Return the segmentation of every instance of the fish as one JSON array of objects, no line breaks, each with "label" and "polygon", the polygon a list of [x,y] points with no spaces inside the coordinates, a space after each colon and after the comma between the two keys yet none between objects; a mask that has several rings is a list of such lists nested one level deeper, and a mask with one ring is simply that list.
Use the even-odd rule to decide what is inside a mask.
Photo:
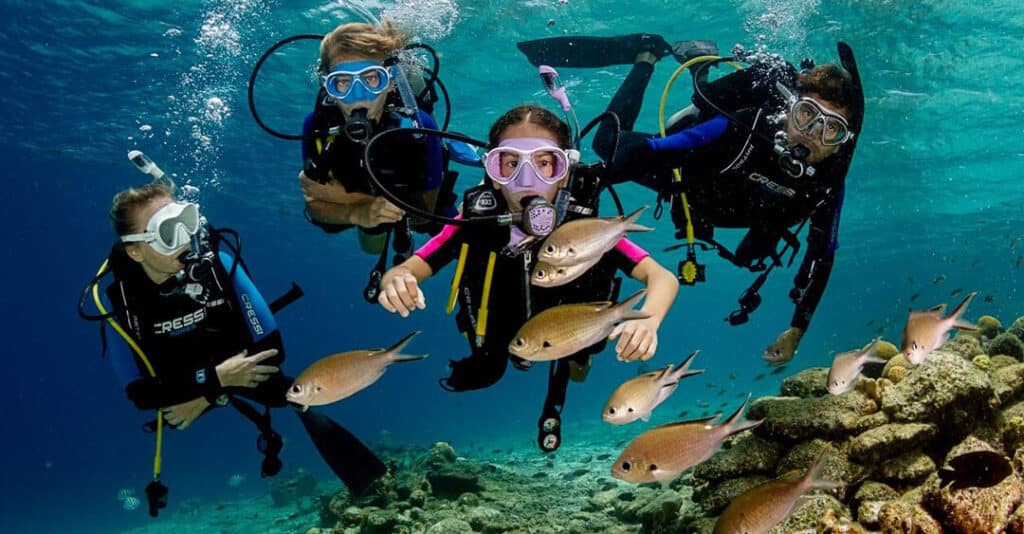
[{"label": "fish", "polygon": [[129,496],[122,500],[122,509],[126,511],[135,511],[140,507],[141,503],[140,499],[134,496]]},{"label": "fish", "polygon": [[399,353],[421,331],[414,331],[388,349],[359,350],[334,354],[323,358],[315,362],[300,373],[286,394],[287,400],[302,406],[305,412],[309,407],[330,404],[346,398],[373,384],[381,377],[389,365],[396,363],[423,360],[429,355],[407,355]]},{"label": "fish", "polygon": [[706,408],[710,407],[710,403],[709,403],[705,401],[700,401],[696,403],[696,404],[698,408]]},{"label": "fish", "polygon": [[920,293],[915,293],[917,292],[913,293],[909,299],[910,302],[914,302],[920,297]]},{"label": "fish", "polygon": [[689,410],[682,410],[678,415],[677,417],[682,418],[688,415],[689,414]]},{"label": "fish", "polygon": [[728,375],[728,378],[731,380],[735,380],[738,378],[738,374],[734,372]]},{"label": "fish", "polygon": [[706,382],[706,387],[710,389],[714,389],[714,388],[718,387],[716,383],[712,382],[708,382],[707,384]]},{"label": "fish", "polygon": [[782,478],[763,483],[748,490],[735,498],[719,517],[713,530],[713,534],[765,534],[788,517],[794,510],[801,496],[812,489],[832,489],[842,487],[842,484],[821,478],[821,472],[825,465],[823,461],[827,448],[818,457],[803,476],[795,480]]},{"label": "fish", "polygon": [[130,497],[135,497],[135,490],[131,488],[123,488],[118,491],[116,498],[118,501],[122,502]]},{"label": "fish", "polygon": [[781,374],[787,370],[788,366],[784,365],[782,365],[772,370],[771,373],[773,375],[777,375]]},{"label": "fish", "polygon": [[846,392],[854,386],[859,378],[865,364],[870,363],[884,363],[888,361],[875,355],[877,346],[880,338],[875,338],[867,349],[845,352],[835,356],[827,378],[827,390],[833,395],[839,395]]},{"label": "fish", "polygon": [[935,285],[938,285],[945,281],[946,277],[945,275],[938,275],[938,276],[934,278],[932,282],[934,286]]},{"label": "fish", "polygon": [[990,303],[994,302],[994,296],[992,295],[986,295],[983,300],[984,300],[985,303]]},{"label": "fish", "polygon": [[1019,238],[1013,238],[1010,242],[1009,248],[1010,247],[1010,252],[1014,251],[1019,243]]},{"label": "fish", "polygon": [[950,315],[944,318],[940,315],[945,309],[946,305],[942,304],[925,311],[911,311],[903,333],[902,344],[902,353],[912,365],[918,365],[924,362],[929,354],[943,345],[949,338],[949,330],[956,328],[961,330],[976,331],[978,326],[960,319],[967,307],[977,292],[970,292]]},{"label": "fish", "polygon": [[732,435],[759,426],[764,420],[750,421],[741,418],[749,402],[749,397],[724,424],[713,424],[722,414],[716,414],[709,418],[673,423],[656,427],[641,434],[629,443],[613,464],[611,469],[613,478],[636,484],[658,482],[664,486],[681,475],[686,470],[706,460],[719,450],[723,441]]},{"label": "fish", "polygon": [[702,374],[705,370],[689,370],[690,365],[699,351],[694,350],[675,370],[671,364],[659,370],[636,377],[621,384],[612,394],[606,404],[602,413],[602,418],[605,422],[615,425],[627,424],[638,420],[648,421],[653,410],[675,392],[681,379],[691,376]]},{"label": "fish", "polygon": [[765,373],[759,373],[752,379],[755,381],[760,381],[767,377]]},{"label": "fish", "polygon": [[531,362],[556,360],[563,357],[571,355],[608,337],[618,324],[628,320],[649,318],[650,314],[633,308],[641,298],[645,296],[647,290],[641,290],[619,303],[605,302],[560,305],[545,310],[530,318],[519,330],[508,345],[509,352],[513,355]]},{"label": "fish", "polygon": [[228,478],[227,483],[228,487],[236,488],[240,487],[245,481],[246,477],[241,474],[233,474]]},{"label": "fish", "polygon": [[645,232],[653,229],[634,223],[649,206],[642,206],[627,216],[603,218],[590,217],[573,220],[559,226],[545,239],[538,252],[538,259],[552,266],[568,266],[590,261],[596,261],[615,246],[629,232]]},{"label": "fish", "polygon": [[965,453],[953,458],[948,462],[949,467],[944,466],[937,471],[941,487],[956,490],[972,487],[985,488],[997,485],[1012,473],[1013,469],[1008,459],[1001,454],[990,451],[981,450]]},{"label": "fish", "polygon": [[875,321],[874,319],[870,320],[864,325],[867,327],[869,327],[873,325]]},{"label": "fish", "polygon": [[952,290],[950,294],[951,297],[954,297],[962,293],[963,289],[964,288],[957,288],[953,290]]},{"label": "fish", "polygon": [[1021,268],[1024,264],[1024,255],[1020,256],[1018,256],[1015,263],[1015,267],[1017,268]]},{"label": "fish", "polygon": [[600,256],[596,258],[572,265],[560,266],[553,265],[543,261],[538,261],[531,272],[530,283],[534,286],[548,288],[562,286],[575,280],[584,274],[600,261]]},{"label": "fish", "polygon": [[975,267],[980,264],[983,260],[979,258],[974,260],[973,260],[971,264],[971,267]]}]

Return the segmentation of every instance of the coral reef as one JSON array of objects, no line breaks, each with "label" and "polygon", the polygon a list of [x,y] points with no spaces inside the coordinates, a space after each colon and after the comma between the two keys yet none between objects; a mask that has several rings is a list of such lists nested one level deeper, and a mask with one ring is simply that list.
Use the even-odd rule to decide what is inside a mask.
[{"label": "coral reef", "polygon": [[983,315],[977,320],[978,333],[987,338],[993,338],[1002,332],[1002,323],[996,318],[989,315]]},{"label": "coral reef", "polygon": [[1018,337],[1012,333],[1006,332],[997,336],[988,343],[987,350],[989,354],[996,355],[1006,355],[1014,358],[1018,360],[1024,359],[1024,345]]},{"label": "coral reef", "polygon": [[[772,534],[793,534],[799,532],[893,532],[985,534],[1003,532],[1024,534],[1024,448],[1024,365],[1016,351],[1021,341],[1012,333],[1000,333],[997,319],[982,320],[983,336],[960,335],[932,354],[924,365],[912,366],[899,353],[890,358],[879,379],[862,378],[857,387],[839,396],[821,396],[810,380],[823,374],[818,368],[803,371],[784,381],[780,397],[763,397],[753,402],[748,417],[767,419],[748,436],[739,436],[732,449],[724,450],[695,470],[693,481],[699,484],[694,499],[712,516],[724,507],[721,499],[763,477],[766,464],[777,458],[772,477],[807,467],[829,440],[832,444],[822,477],[842,484],[842,488],[812,494],[808,504],[797,509],[787,520],[772,530]],[[936,471],[961,454],[979,450],[993,451],[1011,458],[1014,471],[1002,481],[986,488],[941,486]],[[685,532],[709,532],[709,522],[691,518]],[[1024,317],[1010,328],[1024,334]]]}]

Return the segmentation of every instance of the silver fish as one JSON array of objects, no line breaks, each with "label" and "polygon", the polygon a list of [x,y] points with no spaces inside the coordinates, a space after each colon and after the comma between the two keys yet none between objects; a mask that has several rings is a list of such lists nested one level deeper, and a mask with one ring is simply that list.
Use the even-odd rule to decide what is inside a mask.
[{"label": "silver fish", "polygon": [[705,419],[667,424],[644,432],[628,445],[612,466],[612,477],[632,483],[660,482],[666,484],[680,475],[686,470],[710,458],[720,447],[723,441],[730,436],[761,424],[763,420],[753,421],[741,420],[742,415],[749,402],[749,396],[743,404],[724,424],[714,425],[713,421],[719,418],[720,414]]},{"label": "silver fish", "polygon": [[548,288],[561,286],[575,280],[587,272],[592,267],[600,261],[600,256],[590,260],[572,265],[558,266],[549,264],[543,261],[538,261],[531,274],[531,285]]},{"label": "silver fish", "polygon": [[571,355],[608,337],[618,324],[627,320],[648,318],[649,313],[632,309],[646,293],[644,289],[619,303],[604,302],[560,305],[545,310],[532,317],[522,326],[509,344],[509,352],[517,357],[530,361],[549,361]]},{"label": "silver fish", "polygon": [[875,338],[868,348],[862,350],[845,352],[836,356],[830,369],[828,375],[827,390],[834,395],[839,395],[851,389],[856,383],[866,363],[887,363],[885,359],[874,356],[880,338]]},{"label": "silver fish", "polygon": [[699,351],[694,351],[676,369],[670,364],[660,370],[640,375],[621,384],[609,398],[602,413],[603,420],[613,425],[622,425],[638,420],[648,421],[654,409],[675,392],[681,379],[687,377],[702,374],[705,370],[689,370],[689,366]]},{"label": "silver fish", "polygon": [[821,478],[826,448],[810,467],[803,477],[795,480],[777,479],[758,485],[735,498],[718,519],[712,534],[766,534],[790,515],[796,506],[800,497],[805,493],[813,489],[829,489],[843,487],[841,484]]},{"label": "silver fish", "polygon": [[597,259],[610,250],[629,232],[638,231],[651,231],[651,228],[635,224],[635,222],[648,207],[643,206],[627,216],[620,216],[608,218],[586,218],[574,220],[561,225],[546,238],[538,253],[538,258],[549,265],[566,266]]},{"label": "silver fish", "polygon": [[977,326],[960,319],[977,292],[970,292],[948,317],[942,317],[941,314],[947,306],[942,304],[929,310],[911,312],[904,330],[902,342],[902,352],[911,364],[918,365],[924,362],[930,353],[944,345],[949,338],[949,331],[953,329],[972,331],[977,330]]},{"label": "silver fish", "polygon": [[388,366],[393,363],[423,360],[427,355],[412,356],[401,354],[401,350],[420,332],[414,331],[388,349],[359,350],[336,354],[325,357],[312,364],[297,377],[285,396],[289,401],[303,406],[304,411],[310,406],[317,406],[333,403],[352,395],[376,382],[383,374]]}]

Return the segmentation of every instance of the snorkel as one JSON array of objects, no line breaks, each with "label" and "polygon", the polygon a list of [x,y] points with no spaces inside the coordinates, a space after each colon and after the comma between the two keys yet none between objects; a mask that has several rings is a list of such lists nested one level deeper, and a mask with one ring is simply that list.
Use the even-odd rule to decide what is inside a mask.
[{"label": "snorkel", "polygon": [[[214,271],[215,255],[212,239],[212,234],[205,216],[198,214],[198,222],[189,239],[188,247],[178,255],[177,259],[182,264],[183,268],[169,280],[170,286],[179,287],[184,285],[184,292],[197,301],[204,302],[209,292],[205,287],[205,283],[209,280]],[[175,188],[173,181],[159,168],[154,161],[139,150],[133,150],[128,153],[128,160],[141,172],[153,177],[154,181],[166,184],[173,192]]]}]

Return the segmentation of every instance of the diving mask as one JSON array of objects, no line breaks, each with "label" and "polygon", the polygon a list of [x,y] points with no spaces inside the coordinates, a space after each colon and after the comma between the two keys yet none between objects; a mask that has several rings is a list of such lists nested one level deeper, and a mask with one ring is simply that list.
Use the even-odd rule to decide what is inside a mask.
[{"label": "diving mask", "polygon": [[390,87],[391,76],[386,68],[373,61],[354,61],[334,65],[329,73],[321,77],[322,85],[329,96],[346,104],[351,104],[373,100]]},{"label": "diving mask", "polygon": [[822,146],[834,146],[842,144],[853,138],[854,134],[850,131],[848,122],[844,116],[829,109],[815,99],[808,97],[797,97],[781,84],[776,84],[780,91],[790,103],[789,117],[797,129],[804,133],[811,133],[816,125],[820,125]]},{"label": "diving mask", "polygon": [[197,204],[188,202],[171,202],[161,208],[149,219],[145,232],[121,236],[120,240],[124,243],[142,242],[150,244],[155,251],[162,255],[169,256],[190,245],[193,236],[197,234],[202,223],[202,218]]},{"label": "diving mask", "polygon": [[[536,187],[545,189],[562,181],[569,173],[573,164],[579,160],[579,153],[574,150],[564,150],[554,145],[551,140],[540,138],[513,138],[504,140],[499,146],[488,151],[484,156],[484,165],[487,175],[495,182],[504,186],[512,185],[521,190]],[[538,182],[547,185],[539,187]]]}]

